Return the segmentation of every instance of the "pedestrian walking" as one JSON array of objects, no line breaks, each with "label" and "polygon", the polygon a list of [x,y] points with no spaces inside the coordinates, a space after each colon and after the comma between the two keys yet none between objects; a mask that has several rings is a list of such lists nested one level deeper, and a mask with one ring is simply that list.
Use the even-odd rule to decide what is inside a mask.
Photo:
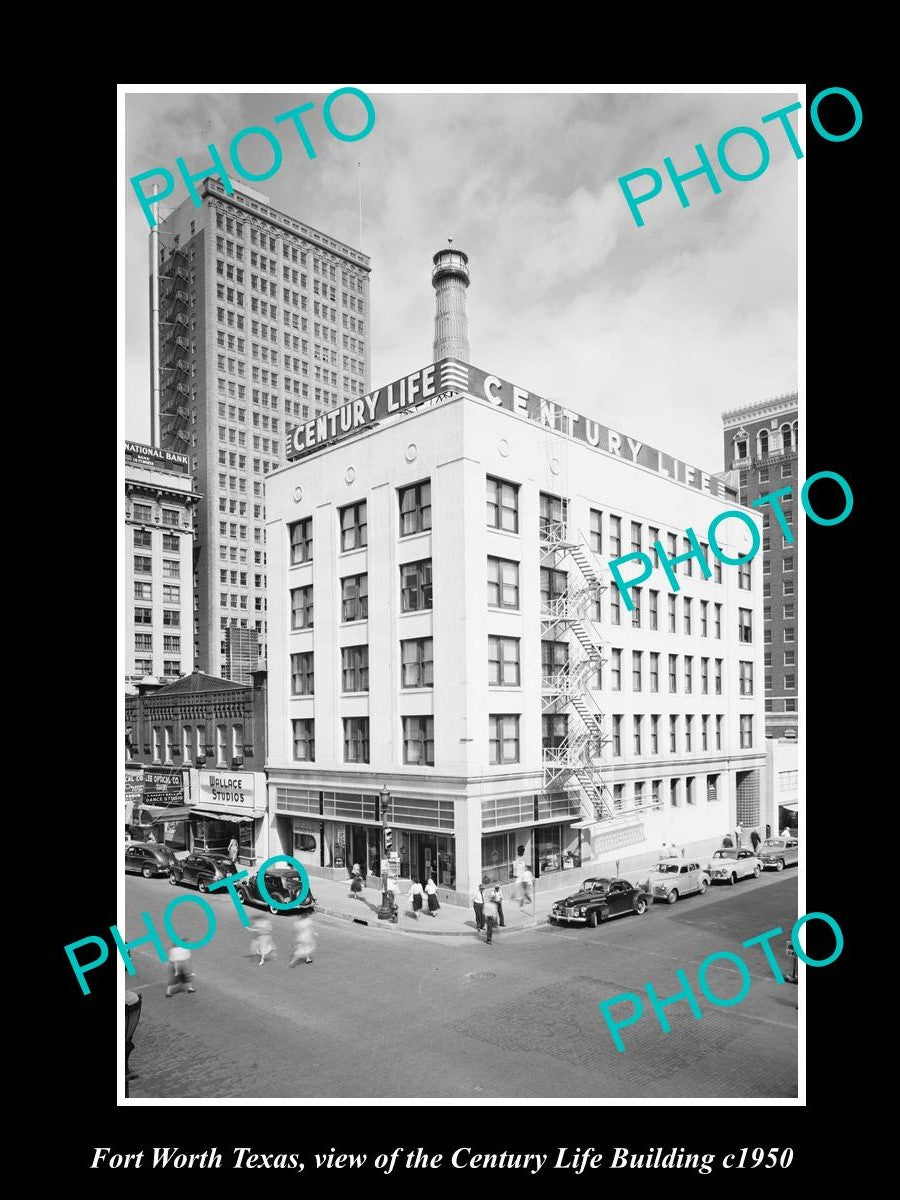
[{"label": "pedestrian walking", "polygon": [[190,981],[194,977],[191,968],[191,953],[188,949],[174,945],[168,953],[169,969],[169,983],[166,989],[166,998],[179,991],[196,992]]},{"label": "pedestrian walking", "polygon": [[741,849],[742,827],[739,822],[735,828],[735,843],[737,848]]},{"label": "pedestrian walking", "polygon": [[486,944],[492,944],[493,931],[497,922],[497,917],[498,913],[497,906],[490,894],[485,899],[483,907],[483,912],[486,931]]},{"label": "pedestrian walking", "polygon": [[490,899],[497,905],[499,926],[504,928],[505,924],[503,909],[503,898],[502,891],[498,882],[494,887],[490,895]]},{"label": "pedestrian walking", "polygon": [[422,910],[423,906],[424,890],[422,884],[417,880],[413,880],[410,885],[409,896],[411,900],[414,919],[418,919],[419,914]]},{"label": "pedestrian walking", "polygon": [[232,837],[228,845],[227,851],[227,855],[232,862],[236,865],[239,852],[239,848],[237,840],[233,837]]},{"label": "pedestrian walking", "polygon": [[298,915],[293,922],[293,949],[289,967],[293,967],[302,960],[310,965],[313,961],[317,940],[316,932],[313,920],[313,915]]},{"label": "pedestrian walking", "polygon": [[360,866],[358,863],[354,863],[351,870],[350,879],[350,890],[349,892],[350,898],[362,899],[361,893],[363,889],[363,880]]},{"label": "pedestrian walking", "polygon": [[260,956],[257,965],[262,966],[269,957],[275,957],[276,953],[274,942],[272,936],[272,928],[271,923],[267,918],[257,917],[251,921],[250,931],[251,935],[251,950]]},{"label": "pedestrian walking", "polygon": [[533,902],[532,892],[533,874],[530,868],[526,865],[523,869],[519,882],[520,895],[519,896],[519,907],[522,908],[526,902]]},{"label": "pedestrian walking", "polygon": [[433,918],[436,912],[440,907],[437,896],[437,887],[432,877],[430,875],[424,887],[424,891],[427,898],[428,909],[429,915]]},{"label": "pedestrian walking", "polygon": [[475,913],[476,929],[479,932],[484,926],[483,908],[484,902],[483,884],[478,884],[473,888],[471,896],[471,902]]}]

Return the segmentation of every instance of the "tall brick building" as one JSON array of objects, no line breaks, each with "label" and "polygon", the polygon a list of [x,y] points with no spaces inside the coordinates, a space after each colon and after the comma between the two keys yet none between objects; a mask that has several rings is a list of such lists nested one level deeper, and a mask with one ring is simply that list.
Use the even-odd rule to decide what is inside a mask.
[{"label": "tall brick building", "polygon": [[[766,737],[796,737],[799,720],[797,680],[799,669],[797,597],[798,543],[787,543],[770,506],[763,506],[762,570],[763,574],[763,617]],[[792,493],[780,500],[794,535],[799,502],[798,449],[798,394],[794,392],[723,413],[725,470],[734,473],[741,503],[749,506],[760,496],[789,486]]]},{"label": "tall brick building", "polygon": [[367,392],[370,372],[369,259],[359,251],[271,207],[266,196],[240,182],[229,196],[218,178],[208,177],[200,186],[201,208],[185,200],[159,226],[161,446],[188,455],[195,488],[202,496],[196,516],[193,658],[203,671],[249,684],[253,670],[266,661],[267,638],[264,486],[269,472],[282,464],[292,428]]}]

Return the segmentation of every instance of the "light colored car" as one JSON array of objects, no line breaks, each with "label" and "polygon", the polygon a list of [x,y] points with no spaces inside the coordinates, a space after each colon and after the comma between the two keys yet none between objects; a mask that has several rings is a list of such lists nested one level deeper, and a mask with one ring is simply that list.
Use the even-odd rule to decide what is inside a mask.
[{"label": "light colored car", "polygon": [[707,865],[707,872],[712,883],[727,883],[733,886],[740,878],[757,877],[761,872],[762,866],[758,857],[751,850],[732,848],[723,848],[715,852]]},{"label": "light colored car", "polygon": [[797,864],[799,860],[799,843],[797,838],[769,838],[758,847],[757,854],[763,869],[771,869],[779,872],[789,865]]},{"label": "light colored car", "polygon": [[659,862],[652,870],[649,877],[649,890],[654,899],[673,904],[681,897],[695,893],[704,894],[710,883],[708,874],[699,863],[687,861],[681,858],[667,858]]}]

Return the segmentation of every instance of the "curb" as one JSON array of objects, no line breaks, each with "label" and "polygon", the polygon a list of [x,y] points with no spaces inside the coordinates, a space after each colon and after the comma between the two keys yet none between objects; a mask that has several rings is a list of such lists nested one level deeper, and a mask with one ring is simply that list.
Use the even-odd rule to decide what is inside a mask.
[{"label": "curb", "polygon": [[[354,917],[347,913],[325,907],[317,903],[316,912],[324,915],[388,933],[401,934],[417,934],[428,937],[477,937],[478,931],[473,929],[456,931],[448,931],[438,930],[430,931],[419,928],[408,928],[375,918],[371,920]],[[505,926],[501,929],[503,934],[522,932],[538,927],[545,922],[535,919],[513,929]],[[500,936],[501,930],[497,929],[495,933]]]}]

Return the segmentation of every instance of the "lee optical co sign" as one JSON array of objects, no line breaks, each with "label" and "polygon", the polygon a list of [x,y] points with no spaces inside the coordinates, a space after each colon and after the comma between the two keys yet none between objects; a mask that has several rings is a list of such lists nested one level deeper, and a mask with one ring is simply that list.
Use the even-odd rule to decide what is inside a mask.
[{"label": "lee optical co sign", "polygon": [[447,390],[461,392],[527,418],[566,436],[715,496],[727,498],[731,493],[719,479],[611,428],[469,364],[448,357],[303,424],[294,429],[289,445],[288,459],[298,459],[315,449],[398,414],[434,404]]},{"label": "lee optical co sign", "polygon": [[202,771],[199,780],[202,803],[205,807],[213,806],[220,809],[240,809],[253,810],[255,806],[254,797],[254,776],[252,772],[210,772]]}]

